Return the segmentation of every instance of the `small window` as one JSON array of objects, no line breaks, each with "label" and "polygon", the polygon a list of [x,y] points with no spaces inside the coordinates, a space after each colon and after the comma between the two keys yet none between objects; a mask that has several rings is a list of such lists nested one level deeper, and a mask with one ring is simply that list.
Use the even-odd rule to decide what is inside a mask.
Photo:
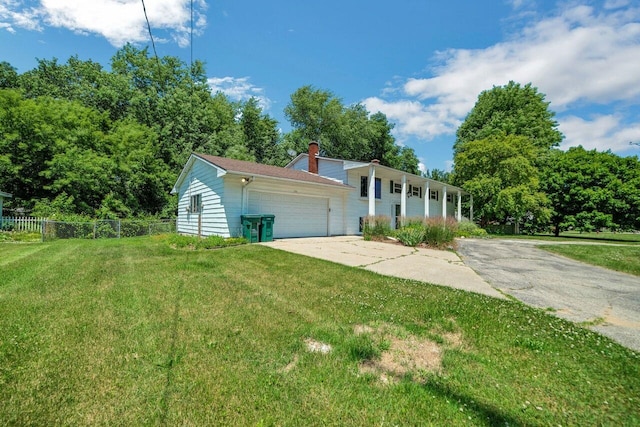
[{"label": "small window", "polygon": [[201,194],[195,194],[197,195],[192,195],[190,201],[190,212],[193,213],[199,213],[201,209],[202,205],[202,201]]},{"label": "small window", "polygon": [[396,193],[400,194],[402,191],[402,184],[398,182],[390,181],[390,193]]},{"label": "small window", "polygon": [[453,203],[454,201],[453,196],[454,195],[450,193],[448,194],[447,195],[447,202],[449,203]]},{"label": "small window", "polygon": [[[361,187],[360,189],[361,197],[368,197],[368,177],[366,176],[361,176]],[[379,178],[375,178],[375,198],[377,199],[381,199],[381,179]]]},{"label": "small window", "polygon": [[438,201],[439,199],[439,192],[436,190],[431,190],[430,193],[430,199]]},{"label": "small window", "polygon": [[422,188],[418,186],[412,186],[411,188],[411,192],[412,196],[421,198],[422,196]]}]

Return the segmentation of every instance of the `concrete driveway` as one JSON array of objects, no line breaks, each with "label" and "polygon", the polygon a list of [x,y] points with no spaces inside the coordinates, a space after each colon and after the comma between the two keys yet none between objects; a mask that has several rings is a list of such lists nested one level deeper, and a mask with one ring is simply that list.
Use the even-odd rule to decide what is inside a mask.
[{"label": "concrete driveway", "polygon": [[412,248],[396,244],[367,241],[357,236],[339,236],[333,237],[282,239],[260,244],[274,248],[361,268],[385,275],[411,279],[465,290],[504,299],[506,297],[488,284],[475,272],[461,261],[459,256],[451,252],[420,248]]},{"label": "concrete driveway", "polygon": [[636,351],[640,351],[640,278],[571,260],[536,248],[536,245],[550,243],[530,240],[486,239],[461,239],[458,243],[458,252],[465,264],[473,269],[491,285],[505,293],[529,305],[541,308],[552,308],[558,316],[577,322],[594,322],[593,329]]}]

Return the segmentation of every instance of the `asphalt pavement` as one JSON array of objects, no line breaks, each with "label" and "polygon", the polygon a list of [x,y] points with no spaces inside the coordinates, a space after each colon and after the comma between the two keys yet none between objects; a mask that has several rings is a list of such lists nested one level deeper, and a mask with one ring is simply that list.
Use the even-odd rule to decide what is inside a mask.
[{"label": "asphalt pavement", "polygon": [[535,240],[503,239],[459,239],[458,244],[458,253],[465,264],[473,269],[493,287],[529,305],[545,309],[550,308],[560,317],[576,322],[591,322],[595,324],[589,327],[636,351],[640,351],[640,277],[613,271],[576,261],[538,249],[536,245],[550,243]]}]

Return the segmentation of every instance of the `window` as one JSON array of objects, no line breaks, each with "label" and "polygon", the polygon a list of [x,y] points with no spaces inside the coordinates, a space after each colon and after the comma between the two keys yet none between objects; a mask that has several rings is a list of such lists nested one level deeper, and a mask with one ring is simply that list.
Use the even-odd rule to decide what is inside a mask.
[{"label": "window", "polygon": [[192,213],[199,213],[201,209],[202,205],[202,201],[201,194],[191,195],[189,211]]},{"label": "window", "polygon": [[454,195],[450,193],[448,194],[447,195],[447,202],[449,203],[453,203],[454,201],[453,196]]},{"label": "window", "polygon": [[436,190],[431,190],[430,193],[430,199],[438,201],[439,199],[439,192]]},{"label": "window", "polygon": [[411,186],[411,195],[417,197],[421,198],[422,196],[422,188],[418,186]]},{"label": "window", "polygon": [[402,184],[398,182],[390,181],[390,193],[396,193],[400,194],[402,191]]},{"label": "window", "polygon": [[[361,197],[368,197],[368,177],[366,176],[361,176]],[[381,199],[381,179],[379,178],[375,178],[375,198],[377,199]]]}]

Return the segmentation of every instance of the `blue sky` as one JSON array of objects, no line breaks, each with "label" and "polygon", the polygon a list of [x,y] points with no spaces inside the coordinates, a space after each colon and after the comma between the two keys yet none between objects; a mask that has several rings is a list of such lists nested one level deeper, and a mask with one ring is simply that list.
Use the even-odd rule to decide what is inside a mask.
[{"label": "blue sky", "polygon": [[[640,5],[637,0],[571,1],[497,0],[478,1],[380,0],[269,1],[193,0],[196,21],[192,47],[194,58],[205,62],[210,85],[236,99],[259,98],[266,112],[278,120],[283,131],[291,129],[282,112],[293,92],[304,84],[331,91],[346,104],[361,102],[372,112],[381,111],[395,124],[394,134],[398,143],[414,148],[424,168],[450,169],[455,131],[476,102],[479,92],[512,80],[524,84],[530,82],[545,94],[565,136],[562,148],[579,145],[624,155],[640,155],[640,147],[628,143],[640,141]],[[72,55],[102,63],[108,68],[109,60],[123,44],[129,42],[141,47],[150,46],[141,0],[0,0],[0,61],[7,61],[22,73],[37,66],[37,58],[66,60]],[[174,55],[189,62],[190,0],[144,0],[159,56]]]}]

